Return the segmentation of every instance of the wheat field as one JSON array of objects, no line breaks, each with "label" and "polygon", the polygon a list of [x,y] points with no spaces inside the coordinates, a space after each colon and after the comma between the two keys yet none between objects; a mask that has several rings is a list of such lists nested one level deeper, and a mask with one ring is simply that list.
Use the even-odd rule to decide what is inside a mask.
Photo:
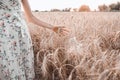
[{"label": "wheat field", "polygon": [[35,60],[35,65],[36,79],[39,80],[120,80],[120,13],[118,12],[37,12],[35,13],[33,12],[34,15],[41,20],[50,23],[54,25],[63,25],[71,29],[71,33],[69,35],[60,37],[52,31],[33,24],[32,23],[28,23],[29,28],[33,43],[34,48]]}]

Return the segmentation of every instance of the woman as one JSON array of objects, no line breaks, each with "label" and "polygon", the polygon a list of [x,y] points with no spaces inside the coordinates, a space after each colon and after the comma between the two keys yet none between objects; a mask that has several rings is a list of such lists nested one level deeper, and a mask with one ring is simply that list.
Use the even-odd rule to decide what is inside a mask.
[{"label": "woman", "polygon": [[44,22],[39,20],[35,17],[32,15],[31,10],[28,3],[28,0],[0,0],[0,80],[33,80],[35,75],[34,70],[34,57],[32,43],[28,28],[23,17],[21,9],[21,3],[22,3],[25,14],[28,21],[38,25],[52,30],[57,33],[59,32],[64,35],[70,31],[67,28],[59,26],[57,27]]}]

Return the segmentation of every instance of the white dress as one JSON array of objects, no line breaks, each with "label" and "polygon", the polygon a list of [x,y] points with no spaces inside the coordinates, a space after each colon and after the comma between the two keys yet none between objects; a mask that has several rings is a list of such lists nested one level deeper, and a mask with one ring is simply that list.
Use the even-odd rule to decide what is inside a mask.
[{"label": "white dress", "polygon": [[0,0],[0,80],[33,80],[33,79],[35,75],[34,70],[34,60],[33,47],[31,37],[29,31],[29,30],[22,14],[21,7],[21,0]]}]

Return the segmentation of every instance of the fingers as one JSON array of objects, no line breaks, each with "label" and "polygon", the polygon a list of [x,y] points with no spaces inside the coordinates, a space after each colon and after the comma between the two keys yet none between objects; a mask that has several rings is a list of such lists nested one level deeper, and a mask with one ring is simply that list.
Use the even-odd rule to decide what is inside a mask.
[{"label": "fingers", "polygon": [[60,36],[65,36],[69,34],[69,31],[65,30],[66,29],[61,29],[59,33]]},{"label": "fingers", "polygon": [[70,33],[68,31],[64,31],[63,29],[62,33],[68,35]]},{"label": "fingers", "polygon": [[61,30],[68,32],[70,32],[70,29],[64,28]]},{"label": "fingers", "polygon": [[65,28],[60,29],[65,32],[68,32],[69,34],[70,30],[70,29],[65,27]]},{"label": "fingers", "polygon": [[59,36],[65,36],[69,34],[71,30],[69,29],[71,28],[67,28],[64,26],[57,26],[59,27],[55,27],[54,30]]}]

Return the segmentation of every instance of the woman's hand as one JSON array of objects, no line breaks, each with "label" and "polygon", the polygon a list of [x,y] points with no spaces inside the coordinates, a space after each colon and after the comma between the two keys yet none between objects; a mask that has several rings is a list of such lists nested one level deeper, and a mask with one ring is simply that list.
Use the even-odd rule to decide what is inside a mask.
[{"label": "woman's hand", "polygon": [[70,30],[71,29],[64,27],[66,26],[55,26],[51,29],[60,36],[64,36],[69,34]]}]

